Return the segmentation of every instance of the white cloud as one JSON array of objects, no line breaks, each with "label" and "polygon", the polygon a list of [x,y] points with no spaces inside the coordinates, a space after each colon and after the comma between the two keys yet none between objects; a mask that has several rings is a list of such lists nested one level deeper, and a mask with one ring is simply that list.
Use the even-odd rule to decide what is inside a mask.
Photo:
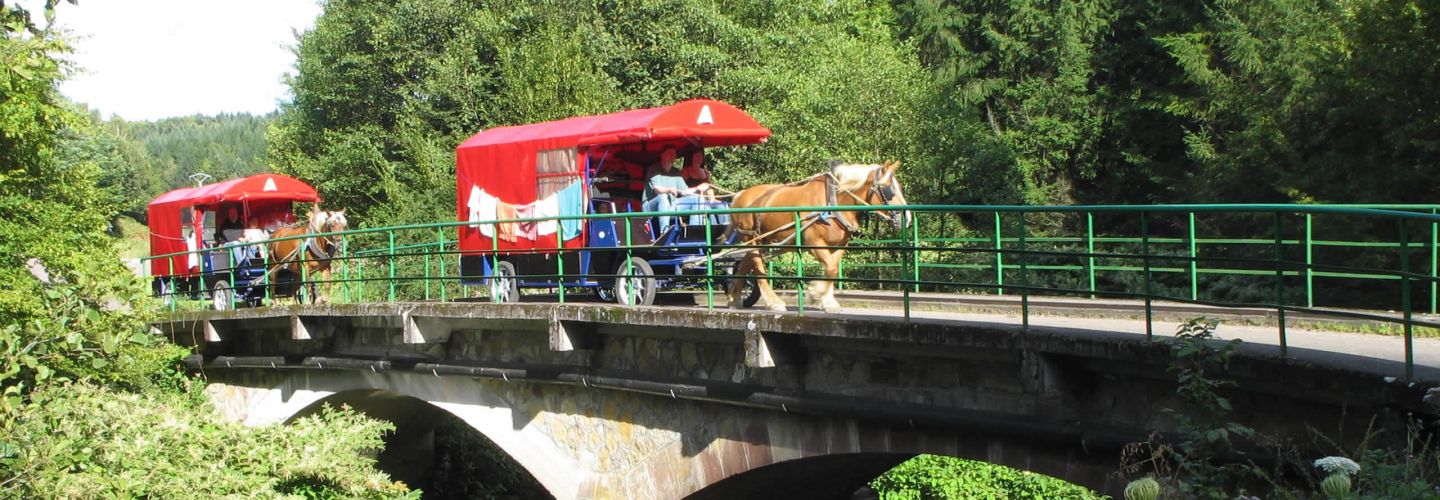
[{"label": "white cloud", "polygon": [[72,32],[75,53],[70,57],[82,70],[59,88],[64,95],[101,111],[103,116],[118,115],[128,120],[148,120],[173,116],[230,112],[266,113],[277,109],[279,100],[290,98],[281,75],[293,72],[295,32],[310,29],[321,8],[314,0],[82,0],[78,6],[62,3],[57,10],[57,22]]}]

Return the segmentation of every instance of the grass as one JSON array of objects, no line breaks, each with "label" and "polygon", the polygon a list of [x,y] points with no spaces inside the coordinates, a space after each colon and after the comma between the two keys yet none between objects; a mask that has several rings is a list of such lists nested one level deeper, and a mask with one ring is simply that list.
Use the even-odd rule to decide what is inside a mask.
[{"label": "grass", "polygon": [[114,236],[114,243],[118,256],[122,259],[136,259],[149,256],[149,234],[148,227],[129,217],[121,216],[116,219],[115,227],[118,231],[118,235]]}]

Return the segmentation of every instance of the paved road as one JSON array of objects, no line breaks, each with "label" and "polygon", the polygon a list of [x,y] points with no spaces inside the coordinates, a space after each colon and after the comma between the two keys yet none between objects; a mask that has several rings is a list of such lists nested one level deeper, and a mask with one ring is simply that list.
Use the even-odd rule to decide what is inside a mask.
[{"label": "paved road", "polygon": [[[1402,336],[1367,333],[1346,333],[1302,328],[1295,325],[1317,317],[1292,314],[1286,332],[1288,358],[1297,361],[1403,379],[1405,375],[1405,341]],[[1030,327],[1066,335],[1142,337],[1146,334],[1143,301],[1076,298],[1032,297]],[[1222,339],[1242,339],[1242,348],[1247,354],[1280,357],[1280,335],[1273,310],[1217,307],[1190,304],[1157,302],[1152,305],[1157,319],[1153,327],[1154,337],[1171,337],[1184,319],[1202,316],[1222,319],[1215,335]],[[912,294],[912,320],[969,323],[991,327],[1021,329],[1019,297],[970,295]],[[899,294],[894,292],[847,292],[836,296],[847,308],[836,316],[903,321],[903,311],[897,310]],[[1440,382],[1440,338],[1414,338],[1415,380]],[[1349,326],[1363,328],[1380,322],[1348,321]],[[705,304],[705,293],[694,294],[696,304]],[[821,316],[828,314],[808,308],[803,314]],[[717,306],[723,305],[723,296],[716,295]],[[793,304],[787,314],[798,314]],[[689,301],[672,296],[671,301]]]}]

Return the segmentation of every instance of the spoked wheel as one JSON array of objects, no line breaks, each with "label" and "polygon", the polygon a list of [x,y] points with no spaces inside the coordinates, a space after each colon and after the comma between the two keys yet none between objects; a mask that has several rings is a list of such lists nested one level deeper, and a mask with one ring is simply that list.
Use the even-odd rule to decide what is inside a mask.
[{"label": "spoked wheel", "polygon": [[229,282],[224,279],[219,279],[212,285],[211,294],[211,301],[213,309],[217,311],[225,311],[233,309],[233,291]]},{"label": "spoked wheel", "polygon": [[653,305],[657,290],[653,269],[644,259],[637,257],[632,257],[620,265],[616,272],[617,276],[614,289],[618,303],[626,306]]},{"label": "spoked wheel", "polygon": [[759,287],[756,279],[752,277],[736,277],[740,263],[736,262],[727,269],[729,277],[722,285],[728,295],[730,282],[734,280],[739,280],[742,285],[742,304],[743,308],[749,308],[754,306],[759,300],[761,295]]},{"label": "spoked wheel", "polygon": [[513,263],[506,261],[500,261],[496,265],[489,280],[491,302],[501,303],[508,302],[518,302],[520,298],[518,283],[518,274]]}]

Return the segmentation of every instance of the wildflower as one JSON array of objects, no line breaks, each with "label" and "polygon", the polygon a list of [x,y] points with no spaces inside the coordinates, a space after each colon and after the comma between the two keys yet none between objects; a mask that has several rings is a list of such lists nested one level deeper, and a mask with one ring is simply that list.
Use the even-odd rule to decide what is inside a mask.
[{"label": "wildflower", "polygon": [[1328,456],[1315,461],[1314,466],[1323,470],[1328,474],[1343,473],[1347,475],[1356,475],[1360,470],[1360,466],[1354,461],[1344,457],[1334,456]]}]

